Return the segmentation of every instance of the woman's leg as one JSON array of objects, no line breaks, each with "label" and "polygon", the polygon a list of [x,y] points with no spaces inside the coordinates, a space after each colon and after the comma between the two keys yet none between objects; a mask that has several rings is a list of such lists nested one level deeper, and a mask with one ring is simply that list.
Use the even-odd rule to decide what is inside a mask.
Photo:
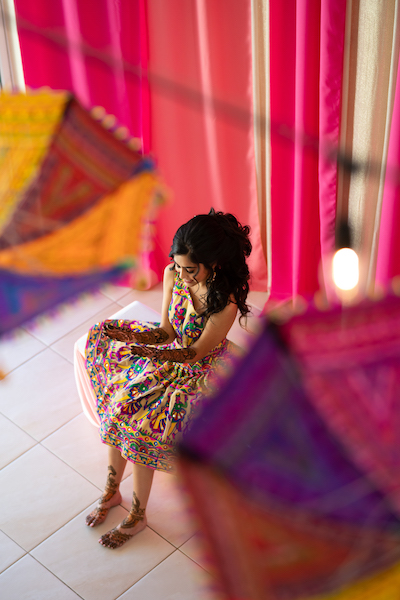
[{"label": "woman's leg", "polygon": [[108,475],[104,491],[98,502],[98,506],[86,517],[86,524],[92,527],[98,525],[104,521],[110,508],[119,504],[122,499],[119,490],[119,485],[122,479],[126,464],[126,460],[116,448],[109,446],[108,449],[108,457],[109,461],[108,468]]},{"label": "woman's leg", "polygon": [[145,528],[147,521],[145,515],[145,511],[150,493],[154,474],[154,470],[141,465],[133,464],[133,500],[131,509],[127,517],[118,526],[102,536],[99,541],[103,545],[110,548],[117,548]]}]

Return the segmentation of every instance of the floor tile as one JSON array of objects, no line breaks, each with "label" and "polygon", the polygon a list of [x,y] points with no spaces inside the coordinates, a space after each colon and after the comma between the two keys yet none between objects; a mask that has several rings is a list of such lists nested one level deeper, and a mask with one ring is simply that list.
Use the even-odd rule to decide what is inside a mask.
[{"label": "floor tile", "polygon": [[46,449],[39,444],[27,452],[0,471],[1,506],[0,513],[0,529],[23,548],[29,551],[53,533],[86,507],[97,499],[99,490]]},{"label": "floor tile", "polygon": [[2,415],[0,415],[0,469],[32,447],[37,443],[33,438],[8,419]]},{"label": "floor tile", "polygon": [[29,333],[22,329],[18,329],[13,332],[9,336],[5,336],[0,339],[0,369],[5,375],[28,360],[46,348],[46,346]]},{"label": "floor tile", "polygon": [[81,412],[81,406],[74,378],[73,367],[69,362],[51,350],[47,349],[16,369],[0,383],[2,390],[0,398],[0,411],[12,421],[37,440],[44,438]]},{"label": "floor tile", "polygon": [[[23,549],[6,535],[0,531],[0,573],[9,567],[15,562],[25,555],[25,550]],[[0,591],[1,589],[1,581],[0,583]]]},{"label": "floor tile", "polygon": [[162,299],[162,285],[161,283],[156,286],[150,290],[145,291],[133,290],[117,301],[122,306],[126,306],[135,300],[139,301],[160,313],[161,313]]},{"label": "floor tile", "polygon": [[35,560],[28,554],[0,575],[0,583],[1,597],[5,600],[79,600],[79,597],[75,593]]},{"label": "floor tile", "polygon": [[101,288],[101,293],[110,298],[111,300],[116,301],[120,300],[124,296],[133,291],[131,287],[129,287],[110,284],[107,284]]},{"label": "floor tile", "polygon": [[[76,600],[80,598],[91,600],[217,600],[207,589],[212,568],[199,534],[195,534],[197,526],[187,507],[188,503],[175,476],[156,472],[148,509],[149,527],[118,550],[107,550],[97,543],[98,537],[123,519],[132,500],[132,479],[128,465],[122,485],[123,505],[111,509],[107,522],[94,529],[84,526],[85,517],[95,504],[107,476],[107,447],[100,442],[97,431],[82,414],[73,372],[73,344],[96,322],[106,318],[137,300],[160,313],[162,298],[162,284],[145,293],[118,286],[107,286],[100,292],[61,310],[59,316],[27,330],[21,329],[19,336],[0,341],[0,368],[10,373],[0,384],[0,490],[0,598],[7,600]],[[259,308],[263,307],[267,295],[261,292],[250,292],[249,302]],[[236,322],[232,334],[239,340],[242,333]],[[25,509],[29,499],[29,515]]]},{"label": "floor tile", "polygon": [[87,527],[84,523],[85,512],[71,521],[42,544],[32,551],[32,555],[85,600],[113,600],[118,597],[173,552],[174,548],[148,527],[120,548],[113,550],[102,547],[97,541],[100,536],[123,520],[128,512],[119,505],[111,510],[106,522],[95,528]]},{"label": "floor tile", "polygon": [[55,316],[51,317],[46,315],[36,322],[28,327],[23,327],[39,340],[49,346],[62,337],[66,335],[104,308],[111,304],[110,299],[98,291],[96,294],[91,294],[59,307]]},{"label": "floor tile", "polygon": [[74,361],[74,345],[77,340],[86,333],[96,323],[107,319],[116,312],[121,309],[120,305],[114,302],[112,302],[100,311],[96,313],[78,327],[74,329],[50,346],[50,347],[73,364]]},{"label": "floor tile", "polygon": [[204,542],[203,536],[201,533],[197,533],[180,547],[180,552],[181,551],[193,560],[207,571],[212,572],[213,570],[210,557],[206,546]]},{"label": "floor tile", "polygon": [[210,577],[203,569],[178,550],[176,551],[119,598],[119,600],[141,600],[145,599],[152,600],[214,600],[215,597],[211,590]]},{"label": "floor tile", "polygon": [[[155,472],[152,489],[147,509],[147,515],[149,526],[160,535],[176,547],[178,547],[191,538],[197,530],[196,525],[189,511],[188,502],[184,492],[180,487],[176,476],[160,472]],[[123,498],[122,506],[129,510],[132,502],[132,479],[131,477],[122,483],[121,488],[120,487]]]},{"label": "floor tile", "polygon": [[[47,438],[42,441],[42,445],[49,449],[51,452],[60,458],[88,480],[102,490],[106,482],[108,461],[108,447],[101,442],[97,428],[90,423],[84,414],[80,414]],[[124,477],[128,477],[131,471],[127,466]]]}]

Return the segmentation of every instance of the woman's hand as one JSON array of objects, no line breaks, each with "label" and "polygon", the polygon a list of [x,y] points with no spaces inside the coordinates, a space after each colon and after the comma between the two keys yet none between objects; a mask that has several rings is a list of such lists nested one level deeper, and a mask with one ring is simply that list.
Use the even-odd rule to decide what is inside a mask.
[{"label": "woman's hand", "polygon": [[124,324],[120,326],[116,326],[106,322],[103,327],[103,331],[105,335],[111,339],[123,342],[128,343],[136,342],[136,333],[132,331],[132,330],[128,325]]},{"label": "woman's hand", "polygon": [[167,342],[169,338],[169,334],[162,328],[156,328],[140,332],[134,332],[128,325],[124,324],[118,327],[106,322],[104,326],[104,333],[111,339],[123,342],[133,342],[146,345],[163,344]]},{"label": "woman's hand", "polygon": [[195,358],[196,352],[193,348],[171,349],[162,349],[145,346],[138,346],[130,346],[131,353],[134,355],[154,359],[163,362],[169,361],[174,362],[184,363]]},{"label": "woman's hand", "polygon": [[156,358],[156,354],[158,350],[159,349],[147,346],[145,346],[133,345],[129,347],[132,355],[148,358]]},{"label": "woman's hand", "polygon": [[163,344],[167,342],[169,338],[169,334],[165,330],[161,328],[156,328],[154,329],[135,333],[135,340],[140,344],[152,345],[155,344]]}]

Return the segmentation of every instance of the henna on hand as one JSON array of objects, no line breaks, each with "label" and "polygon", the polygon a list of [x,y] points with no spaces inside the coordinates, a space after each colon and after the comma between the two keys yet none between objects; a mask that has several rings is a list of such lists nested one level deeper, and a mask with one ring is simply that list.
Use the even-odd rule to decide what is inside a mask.
[{"label": "henna on hand", "polygon": [[141,356],[144,356],[149,358],[153,358],[162,362],[170,361],[171,362],[185,363],[192,359],[196,356],[196,352],[193,348],[171,349],[145,348],[144,347],[132,347],[132,352]]},{"label": "henna on hand", "polygon": [[160,344],[164,343],[169,339],[169,335],[164,329],[160,328],[156,328],[154,329],[142,332],[135,332],[135,339],[138,343],[143,344]]},{"label": "henna on hand", "polygon": [[129,326],[124,324],[120,326],[116,326],[109,323],[105,322],[103,326],[103,332],[111,339],[123,342],[136,342],[136,334]]},{"label": "henna on hand", "polygon": [[131,347],[130,345],[131,354],[142,357],[149,358],[154,358],[155,353],[157,349],[152,347],[142,346],[132,345]]},{"label": "henna on hand", "polygon": [[152,330],[148,330],[143,332],[134,332],[128,325],[124,324],[120,326],[116,326],[109,323],[105,322],[103,328],[104,333],[111,339],[123,342],[136,342],[140,344],[161,344],[167,341],[170,335],[162,328],[156,328]]},{"label": "henna on hand", "polygon": [[196,350],[192,348],[184,348],[180,349],[173,349],[157,350],[158,354],[157,358],[160,360],[175,362],[183,363],[195,358],[196,354]]}]

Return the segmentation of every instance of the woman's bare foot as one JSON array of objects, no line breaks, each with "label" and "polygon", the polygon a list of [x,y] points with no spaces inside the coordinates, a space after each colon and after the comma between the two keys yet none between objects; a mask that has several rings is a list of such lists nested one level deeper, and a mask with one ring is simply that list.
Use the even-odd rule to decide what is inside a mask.
[{"label": "woman's bare foot", "polygon": [[116,474],[115,470],[111,465],[107,468],[109,472],[105,489],[99,501],[97,506],[86,518],[86,525],[93,527],[98,525],[104,522],[110,508],[121,503],[122,499],[119,489],[119,483],[116,483],[114,478]]},{"label": "woman's bare foot", "polygon": [[119,525],[99,538],[99,543],[104,546],[113,549],[120,547],[127,541],[145,528],[147,524],[147,520],[145,517],[139,520],[137,517],[129,527],[125,520]]},{"label": "woman's bare foot", "polygon": [[147,521],[145,514],[145,509],[140,509],[140,503],[135,493],[133,495],[133,504],[130,512],[120,525],[119,525],[99,538],[99,543],[103,546],[114,549],[120,547],[127,541],[146,527]]},{"label": "woman's bare foot", "polygon": [[120,504],[122,500],[122,497],[119,490],[111,497],[111,499],[105,502],[102,501],[102,498],[100,498],[98,505],[86,518],[86,525],[93,527],[98,525],[102,523],[106,519],[109,509]]}]

